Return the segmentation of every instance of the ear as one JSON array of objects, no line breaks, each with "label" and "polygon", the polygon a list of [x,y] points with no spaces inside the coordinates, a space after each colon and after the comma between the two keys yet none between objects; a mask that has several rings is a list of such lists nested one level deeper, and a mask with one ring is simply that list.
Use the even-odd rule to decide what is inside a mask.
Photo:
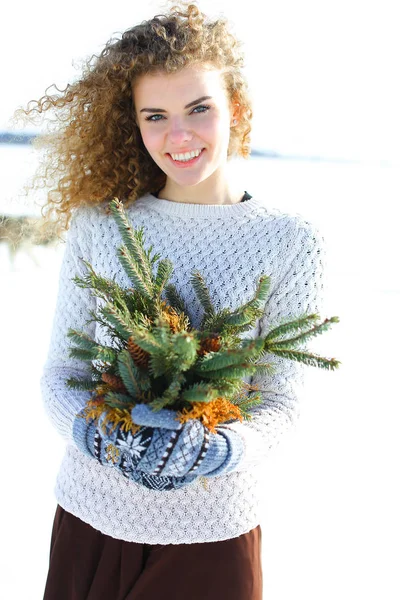
[{"label": "ear", "polygon": [[236,99],[233,99],[231,105],[231,122],[230,120],[231,127],[235,127],[239,123],[241,115],[241,107],[239,103]]}]

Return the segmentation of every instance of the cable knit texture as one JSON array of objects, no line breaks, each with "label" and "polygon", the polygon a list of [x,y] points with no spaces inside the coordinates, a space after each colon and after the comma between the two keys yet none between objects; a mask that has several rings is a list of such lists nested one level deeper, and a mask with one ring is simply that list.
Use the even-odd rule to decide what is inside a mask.
[{"label": "cable knit texture", "polygon": [[[183,488],[164,491],[152,490],[125,478],[119,471],[104,466],[78,449],[73,440],[72,429],[75,416],[83,407],[91,393],[71,390],[64,383],[68,377],[87,374],[85,363],[68,357],[70,342],[66,335],[69,328],[85,331],[101,343],[111,343],[106,331],[95,322],[87,324],[98,300],[71,280],[76,275],[83,276],[86,271],[80,257],[88,260],[99,275],[113,279],[126,288],[131,284],[117,258],[116,250],[122,243],[116,223],[103,204],[96,206],[82,206],[73,215],[67,235],[65,249],[59,276],[59,289],[47,360],[40,380],[44,404],[51,421],[67,444],[55,487],[56,499],[63,508],[107,535],[124,540],[152,544],[175,544],[217,541],[237,537],[260,524],[262,469],[271,451],[298,418],[304,366],[288,360],[267,356],[276,366],[274,376],[255,375],[244,378],[246,382],[258,385],[263,402],[252,411],[254,417],[248,422],[231,422],[220,426],[236,431],[243,438],[245,453],[233,471],[207,479],[206,486],[200,477]],[[193,327],[200,326],[203,310],[189,281],[194,269],[203,274],[216,309],[234,309],[253,298],[259,276],[264,273],[271,277],[271,289],[265,312],[253,330],[242,333],[243,337],[263,336],[280,323],[305,313],[321,312],[323,240],[313,225],[299,215],[290,215],[268,209],[258,197],[234,205],[193,204],[173,202],[148,194],[126,208],[127,215],[134,228],[144,227],[144,246],[171,260],[174,266],[171,281],[185,300]]]}]

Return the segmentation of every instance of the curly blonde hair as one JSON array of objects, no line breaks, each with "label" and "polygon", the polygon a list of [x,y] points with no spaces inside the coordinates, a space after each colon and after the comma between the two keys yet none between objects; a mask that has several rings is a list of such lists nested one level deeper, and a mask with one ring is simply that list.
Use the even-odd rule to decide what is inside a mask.
[{"label": "curly blonde hair", "polygon": [[227,18],[209,20],[194,3],[177,2],[167,14],[158,15],[125,31],[119,39],[111,37],[98,57],[94,55],[85,62],[80,79],[53,95],[47,93],[38,100],[29,102],[27,108],[15,112],[34,122],[45,110],[56,116],[49,124],[50,132],[38,138],[37,145],[46,151],[31,186],[48,188],[47,202],[41,209],[43,218],[42,233],[50,224],[54,232],[52,214],[56,213],[57,233],[68,228],[72,211],[80,205],[98,204],[118,197],[127,205],[147,193],[153,193],[164,186],[167,177],[149,155],[143,143],[135,114],[131,86],[142,75],[161,71],[170,74],[192,64],[207,65],[221,70],[228,98],[239,105],[239,122],[231,131],[227,157],[238,155],[247,158],[250,154],[250,139],[252,112],[247,83],[242,70],[244,60],[240,41],[229,31]]}]

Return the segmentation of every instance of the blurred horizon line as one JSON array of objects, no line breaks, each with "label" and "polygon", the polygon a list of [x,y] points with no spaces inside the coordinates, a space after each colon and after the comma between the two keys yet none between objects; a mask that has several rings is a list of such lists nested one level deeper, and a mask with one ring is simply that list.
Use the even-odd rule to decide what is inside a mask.
[{"label": "blurred horizon line", "polygon": [[[250,153],[250,158],[257,158],[287,160],[336,163],[349,164],[370,164],[384,167],[399,166],[400,162],[397,160],[373,158],[369,159],[365,158],[348,158],[337,156],[317,155],[285,152],[279,152],[272,149],[256,147],[252,147]],[[40,134],[27,131],[21,131],[17,133],[5,130],[0,131],[0,145],[21,146],[31,145],[34,139],[41,136]]]}]

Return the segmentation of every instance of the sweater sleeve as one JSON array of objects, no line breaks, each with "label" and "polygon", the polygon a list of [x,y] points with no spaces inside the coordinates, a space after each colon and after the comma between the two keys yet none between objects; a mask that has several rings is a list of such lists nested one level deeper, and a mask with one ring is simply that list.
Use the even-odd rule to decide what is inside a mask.
[{"label": "sweater sleeve", "polygon": [[72,215],[67,233],[66,243],[58,279],[58,291],[47,357],[40,380],[41,393],[45,408],[50,420],[56,429],[66,441],[72,441],[72,427],[75,416],[83,407],[91,395],[89,392],[70,389],[66,384],[66,379],[70,377],[83,378],[90,373],[90,367],[80,360],[69,357],[69,352],[72,342],[67,336],[68,329],[85,330],[89,336],[94,337],[95,333],[95,322],[85,323],[91,318],[90,311],[95,310],[96,300],[88,289],[77,286],[72,280],[77,275],[81,277],[87,273],[81,258],[91,262],[91,225],[89,217],[89,208],[81,207]]},{"label": "sweater sleeve", "polygon": [[[266,353],[259,361],[272,363],[274,367],[273,375],[255,374],[251,379],[251,385],[257,385],[263,402],[252,409],[252,420],[230,423],[224,426],[234,430],[242,436],[245,446],[244,456],[235,470],[240,471],[262,464],[272,449],[277,446],[283,436],[295,423],[300,414],[299,405],[304,382],[304,368],[311,368],[297,362]],[[325,249],[323,237],[308,222],[298,220],[292,237],[285,245],[286,254],[283,267],[276,286],[269,297],[264,313],[260,321],[260,334],[263,338],[274,328],[282,322],[292,320],[302,315],[316,313],[321,316]]]}]

